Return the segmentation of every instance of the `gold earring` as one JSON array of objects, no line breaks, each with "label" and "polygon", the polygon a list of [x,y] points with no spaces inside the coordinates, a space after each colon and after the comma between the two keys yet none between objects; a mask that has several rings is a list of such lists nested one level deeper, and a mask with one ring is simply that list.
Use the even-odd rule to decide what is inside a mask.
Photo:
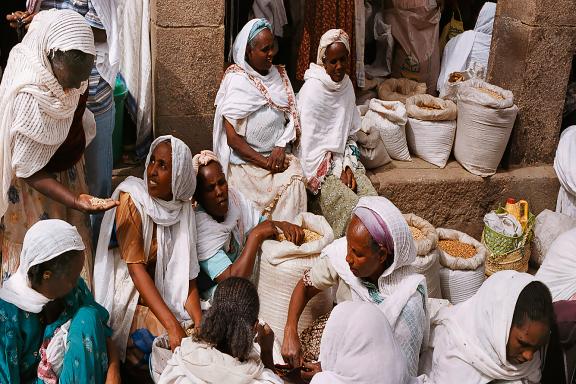
[{"label": "gold earring", "polygon": [[45,271],[43,274],[43,280],[47,280],[51,278],[51,272],[49,271]]}]

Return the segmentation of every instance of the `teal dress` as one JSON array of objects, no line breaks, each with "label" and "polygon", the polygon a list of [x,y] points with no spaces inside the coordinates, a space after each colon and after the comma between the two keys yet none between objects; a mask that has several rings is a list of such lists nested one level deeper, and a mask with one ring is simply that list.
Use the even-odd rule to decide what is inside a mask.
[{"label": "teal dress", "polygon": [[79,383],[105,383],[108,366],[108,360],[106,338],[112,335],[111,329],[106,325],[109,317],[108,311],[95,302],[83,279],[79,279],[77,285],[64,299],[64,310],[56,321],[46,326],[42,325],[40,315],[24,311],[12,304],[0,299],[0,382],[13,384],[24,383],[44,384],[45,380],[38,378],[38,365],[41,359],[40,348],[48,344],[57,328],[71,319],[62,369],[58,380],[58,384]]}]

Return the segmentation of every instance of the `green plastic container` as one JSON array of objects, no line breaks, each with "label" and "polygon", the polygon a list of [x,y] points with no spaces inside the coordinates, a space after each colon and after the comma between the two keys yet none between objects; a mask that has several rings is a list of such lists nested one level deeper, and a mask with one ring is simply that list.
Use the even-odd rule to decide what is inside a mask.
[{"label": "green plastic container", "polygon": [[128,91],[124,80],[119,76],[117,76],[114,90],[115,116],[115,123],[112,140],[113,146],[113,162],[116,163],[121,159],[123,148],[123,131],[124,109],[124,104]]}]

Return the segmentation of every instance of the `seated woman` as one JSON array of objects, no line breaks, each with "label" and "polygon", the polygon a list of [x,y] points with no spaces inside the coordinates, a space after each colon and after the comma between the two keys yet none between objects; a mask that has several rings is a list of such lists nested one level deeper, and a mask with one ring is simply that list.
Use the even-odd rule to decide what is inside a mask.
[{"label": "seated woman", "polygon": [[227,278],[234,276],[248,278],[252,276],[257,255],[263,241],[276,235],[279,228],[286,236],[287,240],[299,245],[304,241],[304,231],[299,227],[287,222],[267,220],[259,214],[251,202],[246,199],[241,193],[229,187],[221,165],[214,153],[205,149],[193,157],[193,167],[197,174],[197,185],[194,197],[198,204],[195,210],[198,236],[197,249],[201,272],[198,281],[199,290],[204,299],[210,299],[216,285]]},{"label": "seated woman", "polygon": [[301,375],[306,379],[312,378],[311,384],[372,384],[383,383],[406,384],[418,384],[419,380],[409,375],[405,360],[396,342],[391,328],[384,314],[375,306],[369,303],[357,302],[346,302],[336,306],[330,316],[323,333],[320,348],[320,357],[318,363],[304,363],[304,369]]},{"label": "seated woman", "polygon": [[[130,176],[116,188],[113,197],[120,200],[120,207],[106,213],[102,223],[95,265],[95,299],[110,312],[110,324],[114,332],[113,337],[128,371],[143,378],[149,379],[147,363],[153,339],[167,331],[171,349],[175,349],[186,335],[182,322],[192,319],[196,327],[200,324],[201,318],[200,302],[195,280],[199,272],[199,267],[196,254],[196,231],[195,218],[191,200],[195,190],[196,176],[192,167],[192,155],[185,143],[173,136],[159,136],[152,144],[147,159],[144,180]],[[117,246],[110,242],[113,235],[117,240]]]},{"label": "seated woman", "polygon": [[500,271],[488,278],[473,297],[462,303],[441,310],[438,316],[439,324],[435,330],[433,360],[430,378],[433,383],[457,383],[482,384],[496,381],[530,383],[540,383],[541,369],[540,350],[548,341],[554,316],[550,293],[544,284],[535,280],[531,275],[514,271]]},{"label": "seated woman", "polygon": [[264,212],[276,220],[293,220],[298,213],[306,211],[306,193],[304,179],[299,161],[290,154],[290,144],[296,141],[300,129],[294,94],[289,80],[283,67],[271,65],[275,54],[274,41],[270,25],[265,19],[253,19],[246,24],[237,36],[233,49],[233,57],[235,64],[227,69],[216,97],[216,109],[213,134],[214,151],[217,155],[230,185],[242,193],[254,203],[259,212]]},{"label": "seated woman", "polygon": [[308,301],[322,290],[338,287],[336,298],[338,303],[348,300],[369,302],[376,304],[386,317],[394,332],[395,338],[407,361],[409,373],[414,376],[417,372],[420,350],[427,344],[429,324],[426,306],[426,284],[424,276],[414,273],[411,266],[416,257],[416,248],[406,221],[401,213],[390,201],[383,197],[362,197],[353,212],[346,236],[337,240],[324,249],[320,260],[304,276],[297,284],[293,291],[289,307],[282,348],[284,359],[294,368],[302,365],[302,352],[297,330],[298,320]]},{"label": "seated woman", "polygon": [[350,51],[350,42],[347,34],[342,29],[332,29],[325,33],[320,40],[317,63],[311,63],[305,74],[305,82],[298,95],[298,108],[300,115],[302,131],[301,140],[297,153],[307,180],[307,186],[314,196],[309,202],[313,211],[317,211],[325,217],[332,227],[336,239],[343,236],[351,216],[350,214],[361,196],[374,196],[378,194],[365,174],[365,170],[359,159],[359,151],[355,141],[354,134],[359,131],[361,122],[359,113],[356,107],[354,89],[351,81],[345,71]]},{"label": "seated woman", "polygon": [[[261,325],[258,320],[259,300],[257,290],[251,282],[243,278],[231,277],[219,284],[216,289],[212,306],[205,314],[199,334],[194,337],[184,339],[181,346],[175,352],[160,377],[159,384],[195,383],[209,384],[232,383],[284,383],[273,371],[274,367],[272,353],[274,338],[273,332],[267,324]],[[260,356],[254,349],[254,338],[260,346]]]},{"label": "seated woman", "polygon": [[40,221],[33,225],[25,235],[19,268],[5,283],[0,290],[0,382],[13,384],[24,383],[120,383],[119,356],[110,339],[111,331],[107,326],[108,314],[104,308],[97,304],[80,275],[84,262],[84,244],[76,228],[61,220],[49,219]]},{"label": "seated woman", "polygon": [[543,282],[550,289],[552,296],[554,302],[562,300],[576,300],[576,227],[558,236],[549,249],[541,266],[535,275],[536,279]]}]

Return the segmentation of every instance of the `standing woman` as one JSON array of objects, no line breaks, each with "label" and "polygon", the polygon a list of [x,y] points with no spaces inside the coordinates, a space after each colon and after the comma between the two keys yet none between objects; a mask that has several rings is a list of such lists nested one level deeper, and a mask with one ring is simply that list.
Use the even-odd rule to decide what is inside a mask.
[{"label": "standing woman", "polygon": [[6,279],[17,269],[24,236],[28,228],[39,220],[51,218],[63,219],[77,227],[86,245],[83,275],[90,287],[93,262],[88,219],[85,213],[101,212],[116,206],[117,202],[110,200],[95,200],[88,194],[85,180],[83,153],[86,143],[86,136],[82,124],[90,120],[79,110],[73,123],[80,96],[86,90],[88,77],[94,60],[95,51],[93,34],[83,17],[72,11],[51,10],[38,13],[22,42],[13,48],[0,88],[0,160],[1,164],[0,201],[0,214],[3,218],[0,232],[2,239],[2,280]]},{"label": "standing woman", "polygon": [[293,91],[289,80],[283,67],[271,65],[275,53],[274,42],[270,24],[265,19],[253,19],[243,27],[236,39],[233,50],[234,63],[226,72],[215,100],[216,110],[213,134],[214,151],[217,155],[230,185],[252,200],[258,210],[270,215],[273,220],[293,220],[298,213],[306,211],[306,193],[304,180],[299,161],[290,154],[290,146],[296,142],[300,129],[300,124]]},{"label": "standing woman", "polygon": [[298,96],[298,109],[300,114],[302,130],[301,141],[297,154],[301,162],[304,173],[308,181],[307,186],[314,196],[309,202],[314,206],[319,205],[320,214],[326,217],[334,231],[335,239],[343,236],[351,216],[350,213],[362,196],[374,196],[378,194],[365,174],[365,170],[359,159],[359,151],[355,141],[354,134],[359,131],[361,122],[359,113],[356,107],[354,89],[346,70],[350,49],[350,43],[347,33],[340,29],[331,29],[323,35],[320,41],[316,63],[311,63],[304,77],[305,82]]},{"label": "standing woman", "polygon": [[191,152],[184,142],[169,135],[158,137],[151,145],[146,164],[144,179],[129,177],[117,187],[113,196],[121,201],[119,207],[106,213],[102,223],[95,263],[95,297],[110,313],[110,324],[113,330],[113,338],[133,380],[149,380],[148,358],[154,338],[167,332],[171,349],[175,349],[186,335],[182,323],[192,319],[197,328],[201,320],[200,302],[196,282],[199,271],[196,249],[196,224],[191,199],[195,191],[196,181]]}]

